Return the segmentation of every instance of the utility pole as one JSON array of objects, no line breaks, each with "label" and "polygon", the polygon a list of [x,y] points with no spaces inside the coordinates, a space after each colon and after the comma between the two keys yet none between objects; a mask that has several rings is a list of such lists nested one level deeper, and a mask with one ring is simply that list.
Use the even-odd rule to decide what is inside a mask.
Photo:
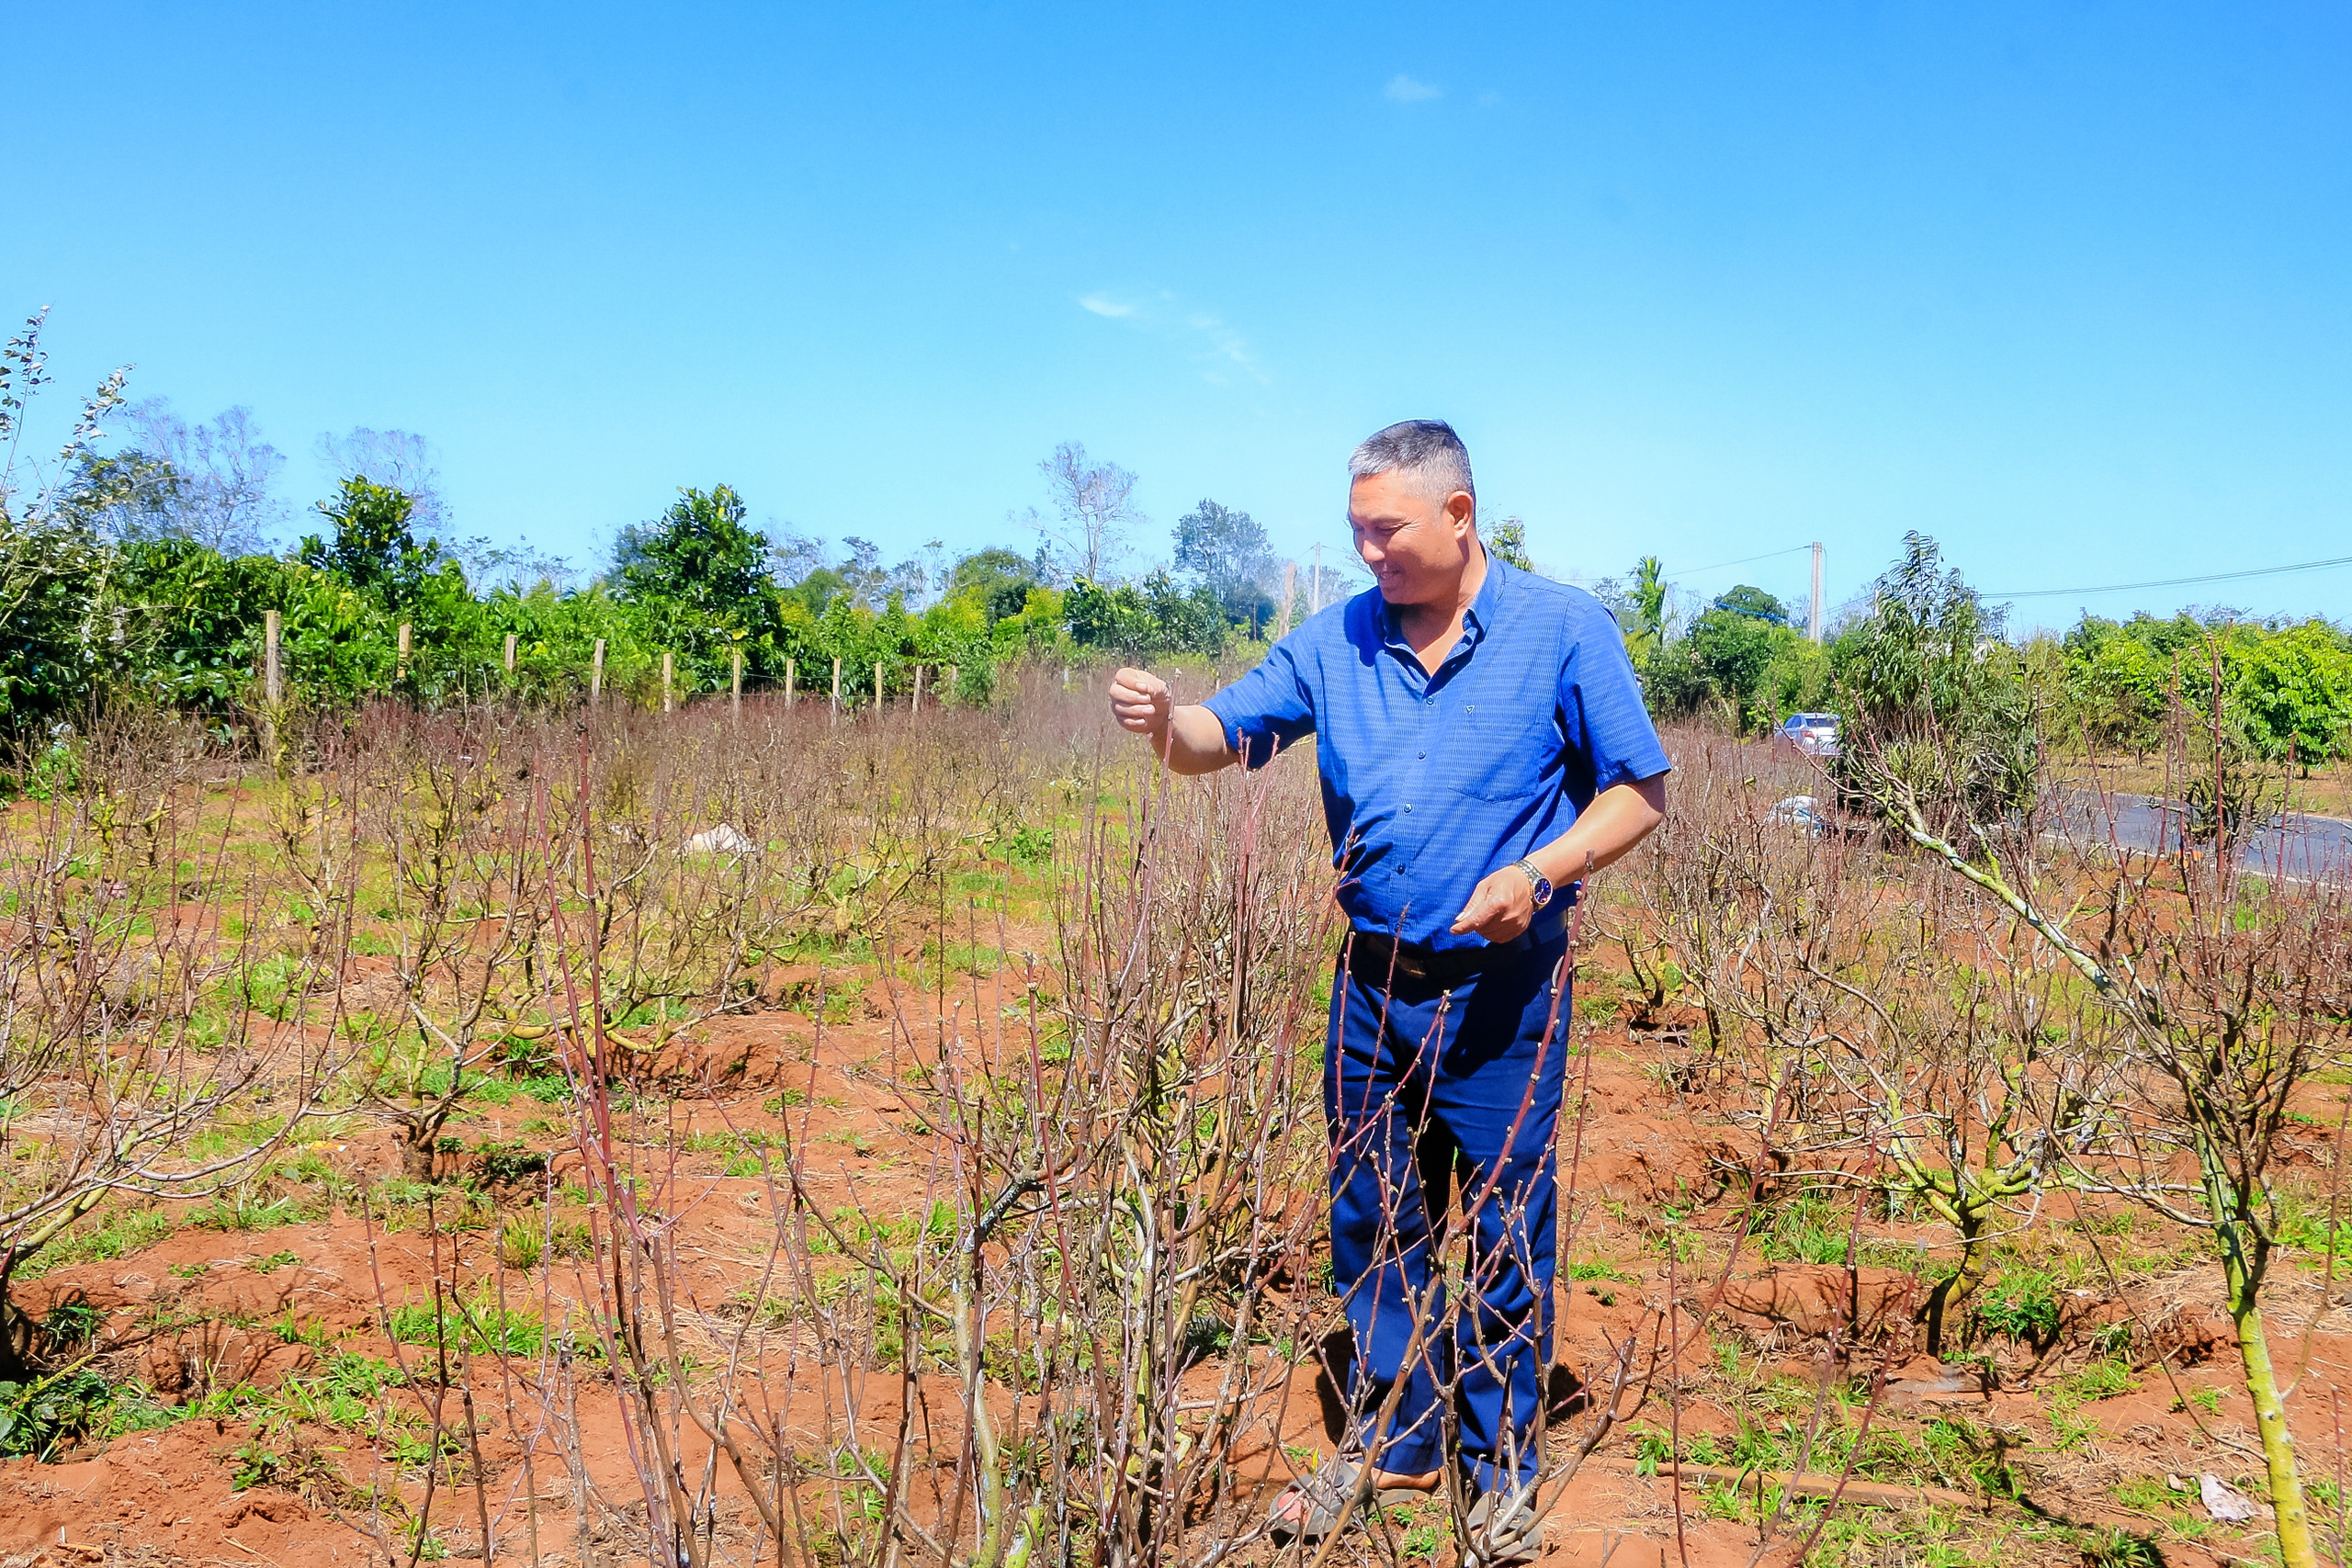
[{"label": "utility pole", "polygon": [[1823,640],[1825,618],[1824,603],[1824,545],[1816,540],[1811,547],[1811,592],[1808,615],[1808,637],[1817,645]]}]

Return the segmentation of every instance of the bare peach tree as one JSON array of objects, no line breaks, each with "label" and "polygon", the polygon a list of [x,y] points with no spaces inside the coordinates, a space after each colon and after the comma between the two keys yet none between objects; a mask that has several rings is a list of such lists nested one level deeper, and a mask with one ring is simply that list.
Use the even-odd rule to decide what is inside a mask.
[{"label": "bare peach tree", "polygon": [[2212,1237],[2259,1432],[2282,1561],[2300,1568],[2318,1561],[2284,1402],[2264,1324],[2260,1297],[2279,1244],[2280,1209],[2271,1180],[2293,1098],[2301,1086],[2352,1056],[2352,925],[2341,871],[2312,879],[2247,877],[2231,853],[2154,858],[2120,852],[2089,908],[2054,915],[2042,904],[2043,872],[2029,850],[1969,854],[1932,829],[1910,788],[1883,772],[1874,781],[1880,805],[1895,829],[2007,912],[2019,945],[2045,945],[2086,982],[2114,1024],[2114,1044],[2132,1077],[2130,1100],[2096,1123],[2098,1135],[2066,1150],[2077,1179],[2087,1190],[2120,1192]]},{"label": "bare peach tree", "polygon": [[[313,1032],[330,1016],[347,943],[349,884],[312,908],[288,910],[263,886],[224,889],[234,807],[206,835],[198,828],[205,739],[192,725],[101,723],[38,798],[10,815],[0,870],[9,914],[0,929],[0,1376],[21,1381],[39,1352],[35,1325],[5,1299],[10,1277],[102,1203],[207,1197],[235,1184],[282,1147],[321,1101],[333,1037]],[[186,909],[187,863],[208,894],[242,913],[236,933]],[[246,1126],[251,1138],[212,1156],[191,1156],[190,1141],[225,1118]]]}]

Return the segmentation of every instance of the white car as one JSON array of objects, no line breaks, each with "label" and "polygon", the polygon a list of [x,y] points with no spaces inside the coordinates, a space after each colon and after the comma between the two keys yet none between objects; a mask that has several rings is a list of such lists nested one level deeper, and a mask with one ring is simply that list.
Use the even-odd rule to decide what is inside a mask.
[{"label": "white car", "polygon": [[1807,757],[1833,758],[1838,755],[1840,716],[1833,713],[1808,712],[1792,714],[1777,728],[1776,737]]}]

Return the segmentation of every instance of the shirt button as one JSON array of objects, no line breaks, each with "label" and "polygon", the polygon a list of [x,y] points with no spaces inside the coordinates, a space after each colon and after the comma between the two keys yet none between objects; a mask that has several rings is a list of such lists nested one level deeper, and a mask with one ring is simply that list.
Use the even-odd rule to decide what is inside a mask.
[{"label": "shirt button", "polygon": [[1417,752],[1417,759],[1425,760],[1426,756],[1426,751]]},{"label": "shirt button", "polygon": [[1408,814],[1413,810],[1413,807],[1411,803],[1406,803],[1403,807],[1403,811]]}]

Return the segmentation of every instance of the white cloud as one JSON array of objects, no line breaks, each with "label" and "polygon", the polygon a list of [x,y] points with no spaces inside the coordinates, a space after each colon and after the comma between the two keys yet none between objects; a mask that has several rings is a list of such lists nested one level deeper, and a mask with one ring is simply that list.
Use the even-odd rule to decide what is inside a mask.
[{"label": "white cloud", "polygon": [[1193,354],[1192,357],[1204,366],[1202,375],[1216,384],[1227,384],[1220,371],[1227,367],[1237,368],[1261,383],[1269,382],[1244,337],[1214,316],[1198,312],[1188,319],[1185,325],[1205,342],[1205,347]]},{"label": "white cloud", "polygon": [[1227,373],[1237,372],[1264,384],[1269,380],[1245,337],[1212,313],[1191,307],[1171,291],[1160,289],[1122,298],[1102,290],[1081,297],[1077,303],[1091,314],[1125,322],[1129,327],[1177,346],[1185,357],[1198,367],[1204,378],[1219,385],[1228,384]]},{"label": "white cloud", "polygon": [[1392,101],[1409,104],[1428,101],[1442,96],[1442,89],[1419,81],[1401,72],[1388,82],[1385,89],[1385,96]]}]

